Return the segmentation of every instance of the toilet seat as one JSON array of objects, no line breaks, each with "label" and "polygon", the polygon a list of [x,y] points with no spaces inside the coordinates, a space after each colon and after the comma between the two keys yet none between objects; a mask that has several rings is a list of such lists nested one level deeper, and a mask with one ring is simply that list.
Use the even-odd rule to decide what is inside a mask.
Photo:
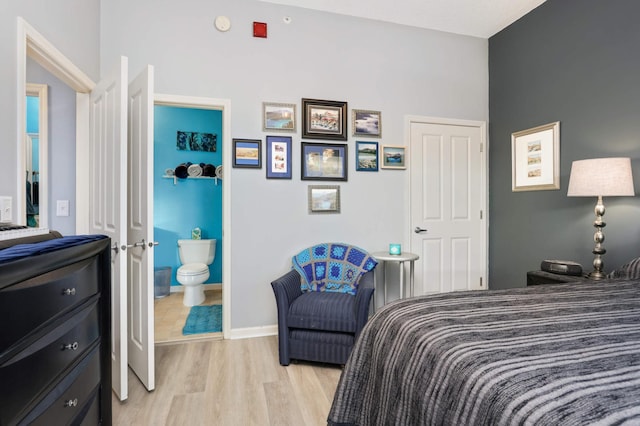
[{"label": "toilet seat", "polygon": [[184,276],[194,276],[203,274],[208,272],[208,266],[203,263],[189,263],[182,266],[178,268],[177,274]]}]

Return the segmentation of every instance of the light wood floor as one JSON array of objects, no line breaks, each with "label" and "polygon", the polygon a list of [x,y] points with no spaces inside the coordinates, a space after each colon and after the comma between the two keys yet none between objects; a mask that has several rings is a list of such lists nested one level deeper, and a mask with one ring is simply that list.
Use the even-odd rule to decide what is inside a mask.
[{"label": "light wood floor", "polygon": [[156,390],[147,392],[133,373],[129,371],[129,399],[122,404],[113,396],[113,425],[219,425],[223,426],[250,425],[308,426],[325,425],[333,397],[341,372],[340,367],[320,364],[301,363],[283,367],[278,364],[277,336],[236,340],[215,340],[156,346]]},{"label": "light wood floor", "polygon": [[[156,344],[165,344],[186,341],[222,339],[222,333],[205,333],[185,336],[181,333],[190,310],[190,307],[184,306],[183,301],[184,293],[171,293],[167,296],[154,301],[155,309],[155,340]],[[205,290],[205,300],[202,305],[222,304],[222,289]]]}]

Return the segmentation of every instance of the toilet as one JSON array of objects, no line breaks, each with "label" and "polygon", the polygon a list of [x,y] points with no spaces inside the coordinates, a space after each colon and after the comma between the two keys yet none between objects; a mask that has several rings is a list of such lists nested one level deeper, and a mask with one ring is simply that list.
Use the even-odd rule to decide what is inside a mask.
[{"label": "toilet", "polygon": [[193,306],[201,304],[205,299],[203,283],[208,279],[210,275],[208,265],[212,264],[215,257],[216,243],[216,239],[202,239],[198,240],[190,239],[180,239],[178,242],[180,260],[182,264],[177,271],[177,281],[184,286],[184,295],[183,304],[186,306]]}]

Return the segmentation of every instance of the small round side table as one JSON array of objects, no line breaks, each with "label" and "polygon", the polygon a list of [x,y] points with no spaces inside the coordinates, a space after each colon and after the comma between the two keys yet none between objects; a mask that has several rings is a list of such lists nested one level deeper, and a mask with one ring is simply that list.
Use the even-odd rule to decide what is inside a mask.
[{"label": "small round side table", "polygon": [[[387,252],[381,251],[371,253],[372,257],[379,261],[383,269],[382,274],[383,274],[384,294],[384,304],[388,303],[387,302],[386,263],[389,262],[398,262],[400,273],[399,277],[400,293],[400,299],[405,297],[404,285],[405,283],[404,262],[409,262],[410,269],[409,278],[409,293],[411,298],[414,293],[414,262],[419,259],[419,255],[408,252],[403,252],[398,255],[392,255]],[[375,291],[374,293],[374,308],[375,306]]]}]

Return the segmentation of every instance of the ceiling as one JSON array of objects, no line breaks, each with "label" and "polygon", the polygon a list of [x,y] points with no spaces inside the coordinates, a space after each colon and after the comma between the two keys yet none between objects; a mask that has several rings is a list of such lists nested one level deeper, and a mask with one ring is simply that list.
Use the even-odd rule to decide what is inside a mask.
[{"label": "ceiling", "polygon": [[437,30],[483,38],[488,38],[500,31],[544,2],[546,0],[397,0],[393,1],[385,0],[261,0],[267,2],[299,7],[383,21],[412,26]]}]

